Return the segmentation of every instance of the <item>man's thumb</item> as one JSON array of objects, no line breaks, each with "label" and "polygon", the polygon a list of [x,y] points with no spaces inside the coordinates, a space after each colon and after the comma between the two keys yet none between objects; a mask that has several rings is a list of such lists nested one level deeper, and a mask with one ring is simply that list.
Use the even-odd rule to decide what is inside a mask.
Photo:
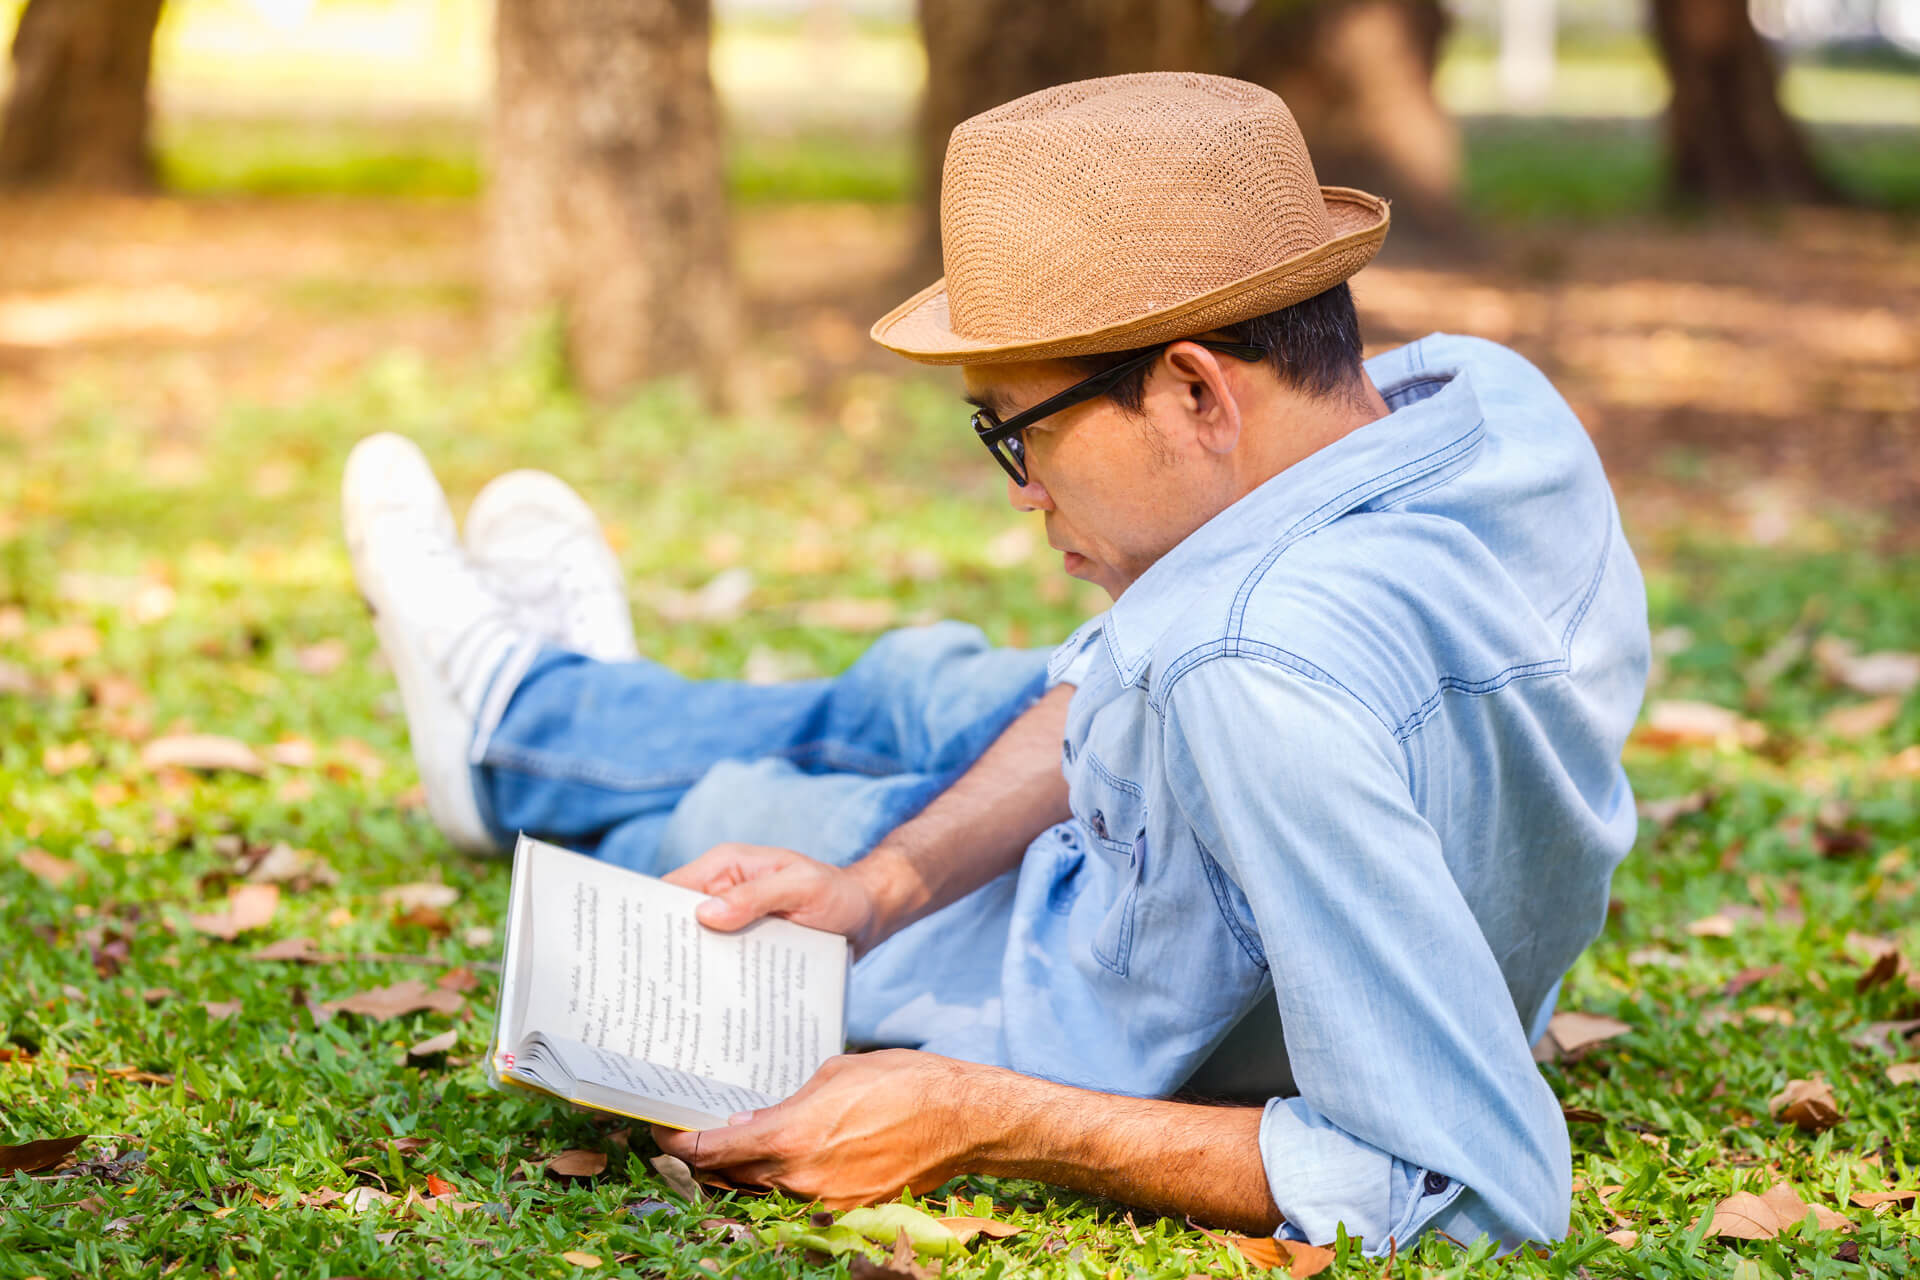
[{"label": "man's thumb", "polygon": [[708,899],[696,909],[696,918],[705,926],[723,931],[734,931],[789,905],[791,886],[783,883],[784,877],[777,873],[738,884]]}]

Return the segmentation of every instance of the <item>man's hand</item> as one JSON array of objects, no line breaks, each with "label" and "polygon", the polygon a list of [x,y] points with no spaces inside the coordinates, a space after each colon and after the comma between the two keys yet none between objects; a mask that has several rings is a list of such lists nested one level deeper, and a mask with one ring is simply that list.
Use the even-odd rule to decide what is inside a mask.
[{"label": "man's hand", "polygon": [[966,1122],[978,1103],[976,1074],[1012,1074],[912,1050],[889,1050],[830,1058],[796,1094],[772,1107],[735,1116],[727,1127],[695,1133],[654,1128],[653,1135],[661,1149],[704,1171],[720,1173],[735,1183],[776,1187],[836,1210],[893,1198],[905,1187],[923,1195],[964,1171],[971,1155]]},{"label": "man's hand", "polygon": [[876,943],[876,903],[865,873],[828,864],[784,848],[733,843],[716,846],[665,877],[667,882],[712,895],[695,913],[702,924],[717,930],[733,932],[764,916],[775,915],[849,938],[858,957]]},{"label": "man's hand", "polygon": [[1269,1193],[1259,1143],[1260,1107],[1216,1107],[1098,1093],[991,1067],[909,1050],[889,1050],[829,1059],[797,1093],[775,1106],[733,1117],[727,1127],[697,1132],[652,1130],[659,1147],[692,1165],[742,1184],[772,1186],[835,1209],[895,1198],[904,1187],[923,1194],[966,1172],[1037,1180],[1236,1230],[1270,1234],[1280,1219]]}]

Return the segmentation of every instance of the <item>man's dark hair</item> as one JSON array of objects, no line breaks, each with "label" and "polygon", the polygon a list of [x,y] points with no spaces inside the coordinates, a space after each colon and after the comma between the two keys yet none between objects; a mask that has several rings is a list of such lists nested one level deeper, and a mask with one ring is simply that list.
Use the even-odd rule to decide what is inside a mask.
[{"label": "man's dark hair", "polygon": [[[1361,377],[1362,345],[1356,311],[1349,285],[1345,282],[1284,309],[1208,331],[1207,335],[1268,349],[1268,360],[1282,382],[1314,396],[1333,397],[1358,390]],[[1150,365],[1127,377],[1109,392],[1109,398],[1130,414],[1141,413]],[[1152,348],[1137,348],[1132,350],[1072,357],[1067,362],[1090,376]]]}]

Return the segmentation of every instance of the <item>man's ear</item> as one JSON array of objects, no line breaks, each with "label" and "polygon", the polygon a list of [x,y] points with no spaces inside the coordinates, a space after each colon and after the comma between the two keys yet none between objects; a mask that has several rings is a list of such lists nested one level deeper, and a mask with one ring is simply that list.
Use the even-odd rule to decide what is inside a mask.
[{"label": "man's ear", "polygon": [[1239,401],[1221,358],[1206,348],[1190,342],[1177,342],[1168,348],[1164,358],[1180,410],[1186,415],[1189,427],[1202,447],[1215,454],[1229,454],[1238,445],[1243,424]]}]

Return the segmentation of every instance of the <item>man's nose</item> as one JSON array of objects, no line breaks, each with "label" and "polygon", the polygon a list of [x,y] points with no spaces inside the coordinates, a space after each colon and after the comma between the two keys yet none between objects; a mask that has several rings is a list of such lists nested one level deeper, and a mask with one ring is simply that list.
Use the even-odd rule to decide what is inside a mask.
[{"label": "man's nose", "polygon": [[1037,482],[1029,472],[1028,482],[1024,485],[1016,484],[1009,475],[1007,482],[1009,502],[1015,510],[1023,513],[1038,510],[1051,510],[1053,506],[1050,496],[1044,486]]}]

